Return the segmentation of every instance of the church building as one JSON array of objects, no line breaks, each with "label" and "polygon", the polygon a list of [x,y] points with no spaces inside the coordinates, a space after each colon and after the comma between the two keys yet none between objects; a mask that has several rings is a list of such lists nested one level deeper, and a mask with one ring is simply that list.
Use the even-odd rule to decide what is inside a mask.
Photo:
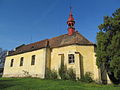
[{"label": "church building", "polygon": [[32,76],[32,77],[45,78],[45,74],[46,68],[49,68],[50,70],[54,70],[58,71],[62,63],[67,66],[68,70],[70,68],[74,69],[76,74],[76,78],[81,78],[85,73],[90,72],[92,75],[93,80],[95,80],[99,81],[100,79],[99,69],[98,69],[96,64],[95,49],[95,44],[94,44],[88,40],[82,35],[77,31],[75,30],[74,26],[75,22],[72,13],[72,11],[70,11],[70,14],[67,22],[68,28],[68,33],[56,37],[50,38],[52,39],[47,39],[33,43],[26,45],[24,45],[24,44],[20,46],[15,48],[13,51],[9,51],[6,58],[5,63],[3,77],[25,77],[26,74],[28,74]]}]

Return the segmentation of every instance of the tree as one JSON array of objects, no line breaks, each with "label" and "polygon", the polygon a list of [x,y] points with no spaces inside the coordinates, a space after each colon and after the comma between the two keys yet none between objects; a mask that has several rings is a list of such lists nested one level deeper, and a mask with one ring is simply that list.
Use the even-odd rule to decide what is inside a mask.
[{"label": "tree", "polygon": [[0,49],[0,64],[4,64],[7,51],[2,49],[1,47]]},{"label": "tree", "polygon": [[97,65],[100,69],[101,66],[104,66],[109,76],[113,76],[111,77],[110,77],[113,81],[114,82],[120,83],[120,8],[116,10],[112,15],[113,16],[105,16],[104,19],[104,23],[98,26],[98,27],[100,30],[97,34],[97,48],[96,52],[97,60]]}]

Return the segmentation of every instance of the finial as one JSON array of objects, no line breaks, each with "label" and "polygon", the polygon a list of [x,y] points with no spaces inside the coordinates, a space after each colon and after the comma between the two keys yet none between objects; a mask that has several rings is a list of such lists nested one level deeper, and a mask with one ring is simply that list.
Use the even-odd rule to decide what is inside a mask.
[{"label": "finial", "polygon": [[72,6],[70,6],[70,11],[72,11]]},{"label": "finial", "polygon": [[69,17],[67,22],[68,26],[68,35],[73,35],[73,34],[75,31],[74,25],[75,23],[72,13],[72,7],[70,5],[70,12]]},{"label": "finial", "polygon": [[72,15],[72,6],[70,6],[70,15]]}]

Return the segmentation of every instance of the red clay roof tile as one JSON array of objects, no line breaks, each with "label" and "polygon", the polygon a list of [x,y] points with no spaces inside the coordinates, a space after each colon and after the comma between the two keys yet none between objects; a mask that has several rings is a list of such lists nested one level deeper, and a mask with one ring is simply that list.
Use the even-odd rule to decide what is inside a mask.
[{"label": "red clay roof tile", "polygon": [[79,44],[82,45],[95,45],[93,43],[88,40],[83,36],[79,33],[77,32],[74,33],[74,34],[70,36],[67,34],[60,35],[60,36],[49,39],[44,40],[33,43],[27,45],[23,45],[19,47],[17,47],[15,51],[10,51],[8,56],[19,54],[32,51],[47,47],[49,46],[51,48],[55,48],[67,45]]}]

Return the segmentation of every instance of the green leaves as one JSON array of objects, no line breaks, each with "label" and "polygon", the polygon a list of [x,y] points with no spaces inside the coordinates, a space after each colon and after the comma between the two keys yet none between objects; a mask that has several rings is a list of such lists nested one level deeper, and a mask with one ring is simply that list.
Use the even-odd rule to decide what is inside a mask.
[{"label": "green leaves", "polygon": [[110,70],[109,71],[113,73],[115,78],[120,81],[120,7],[119,9],[115,11],[112,15],[113,16],[105,16],[104,19],[104,23],[98,26],[98,27],[100,30],[97,34],[97,38],[96,36],[97,42],[97,51],[96,49],[97,63],[98,66],[99,68],[102,63],[105,63],[106,66],[104,67],[108,67],[106,68]]}]

